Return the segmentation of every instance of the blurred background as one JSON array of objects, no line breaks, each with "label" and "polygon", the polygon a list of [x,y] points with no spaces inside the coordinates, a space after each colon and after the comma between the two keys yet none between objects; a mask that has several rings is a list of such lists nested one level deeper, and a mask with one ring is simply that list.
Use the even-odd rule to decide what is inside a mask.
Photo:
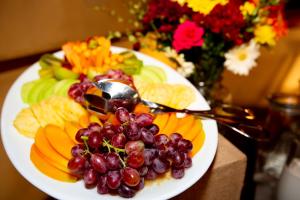
[{"label": "blurred background", "polygon": [[[109,31],[118,31],[125,32],[134,29],[134,23],[129,23],[132,17],[128,11],[128,4],[125,4],[123,0],[76,0],[68,1],[54,0],[50,1],[30,0],[0,0],[0,73],[7,71],[20,66],[20,63],[29,64],[37,60],[44,52],[52,52],[60,49],[62,44],[68,41],[81,40],[93,35],[107,35]],[[258,65],[251,71],[249,76],[237,76],[226,70],[222,81],[225,88],[229,91],[230,97],[232,103],[238,105],[252,108],[263,122],[270,117],[270,110],[274,109],[267,99],[271,94],[282,92],[300,95],[300,0],[286,0],[285,13],[289,29],[288,34],[278,42],[274,48],[261,48],[261,55],[258,60]],[[269,183],[274,180],[262,177],[258,173],[257,179],[262,183],[257,190],[255,199],[272,199],[272,189],[264,184],[265,182]],[[11,164],[7,162],[0,165],[0,173],[11,173],[15,178],[7,179],[10,180],[23,182],[22,177],[14,172]],[[33,188],[28,182],[28,194],[35,193],[37,189]],[[11,193],[16,191],[6,191],[12,189],[2,184],[1,190]],[[0,84],[13,77],[14,73],[9,77],[1,77]],[[2,146],[0,154],[1,158],[7,159]],[[240,143],[229,137],[230,140],[239,147]],[[3,102],[4,96],[0,96],[0,102]],[[117,43],[114,45],[119,45],[123,43]]]},{"label": "blurred background", "polygon": [[[51,0],[53,1],[23,0],[18,0],[14,1],[2,0],[0,4],[0,71],[11,67],[5,63],[9,61],[39,54],[51,51],[58,50],[64,42],[83,39],[89,36],[98,35],[104,35],[111,31],[117,31],[125,32],[134,28],[133,24],[128,22],[132,17],[128,10],[128,4],[120,0],[75,0],[70,3],[69,1]],[[299,92],[300,49],[300,26],[299,1],[295,0],[286,0],[286,17],[288,21],[289,32],[273,49],[261,49],[262,56],[258,59],[258,66],[251,71],[249,76],[237,76],[225,71],[223,83],[229,90],[232,95],[232,102],[241,105],[266,106],[266,96],[276,91],[287,92]]]}]

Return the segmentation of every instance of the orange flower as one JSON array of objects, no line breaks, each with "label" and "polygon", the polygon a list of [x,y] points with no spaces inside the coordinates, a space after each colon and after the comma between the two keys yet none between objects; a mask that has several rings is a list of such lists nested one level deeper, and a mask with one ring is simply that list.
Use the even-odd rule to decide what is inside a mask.
[{"label": "orange flower", "polygon": [[286,21],[285,21],[282,13],[280,13],[277,18],[272,25],[273,25],[273,28],[276,33],[277,38],[279,38],[285,36],[287,33],[287,26]]}]

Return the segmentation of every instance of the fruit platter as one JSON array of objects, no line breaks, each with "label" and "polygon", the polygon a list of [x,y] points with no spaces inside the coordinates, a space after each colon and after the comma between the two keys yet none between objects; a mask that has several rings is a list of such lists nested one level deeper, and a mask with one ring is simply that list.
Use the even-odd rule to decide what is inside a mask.
[{"label": "fruit platter", "polygon": [[138,92],[139,96],[143,99],[178,109],[209,109],[207,102],[195,88],[172,68],[146,55],[123,48],[111,46],[110,41],[103,37],[92,37],[84,41],[68,42],[62,46],[62,51],[52,54],[43,55],[38,62],[29,67],[15,82],[10,89],[5,99],[1,116],[1,135],[4,147],[11,161],[20,174],[36,187],[51,196],[58,199],[120,199],[124,198],[143,199],[166,199],[176,196],[190,187],[202,177],[212,163],[217,147],[217,127],[215,121],[202,119],[182,113],[166,112],[155,113],[146,105],[140,102],[129,106],[125,103],[113,104],[111,112],[102,113],[92,112],[87,107],[85,99],[86,94],[104,95],[94,83],[108,79],[112,80],[125,81]]}]

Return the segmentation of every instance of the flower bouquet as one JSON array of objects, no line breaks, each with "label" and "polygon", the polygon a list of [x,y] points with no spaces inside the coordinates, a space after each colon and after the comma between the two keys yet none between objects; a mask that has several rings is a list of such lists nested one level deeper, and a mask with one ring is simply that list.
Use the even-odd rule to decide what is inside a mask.
[{"label": "flower bouquet", "polygon": [[191,81],[196,87],[200,88],[204,86],[211,89],[215,83],[219,81],[225,68],[234,73],[240,75],[248,75],[250,70],[256,66],[256,60],[260,55],[259,50],[260,46],[274,46],[277,40],[287,32],[287,28],[283,13],[283,3],[279,0],[151,0],[145,3],[146,10],[137,9],[136,13],[141,28],[129,37],[135,39],[134,49],[150,54],[175,68],[180,73]]}]

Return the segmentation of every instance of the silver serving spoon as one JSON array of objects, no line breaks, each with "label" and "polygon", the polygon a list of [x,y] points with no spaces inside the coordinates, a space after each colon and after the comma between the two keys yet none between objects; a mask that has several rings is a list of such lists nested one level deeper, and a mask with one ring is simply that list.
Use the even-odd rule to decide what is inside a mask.
[{"label": "silver serving spoon", "polygon": [[93,83],[97,88],[101,90],[102,96],[97,95],[93,94],[85,94],[86,106],[90,111],[97,113],[106,113],[114,110],[114,105],[120,105],[133,106],[140,102],[148,106],[153,113],[162,112],[176,112],[181,113],[192,114],[196,116],[204,118],[213,119],[227,126],[233,130],[242,134],[247,137],[251,137],[245,133],[249,128],[252,132],[256,130],[263,131],[263,128],[259,125],[257,123],[253,114],[249,109],[245,109],[240,107],[226,104],[222,104],[216,107],[211,110],[200,110],[178,109],[173,108],[160,104],[142,99],[140,97],[136,89],[130,86],[126,83],[127,82],[109,79],[105,79]]}]

